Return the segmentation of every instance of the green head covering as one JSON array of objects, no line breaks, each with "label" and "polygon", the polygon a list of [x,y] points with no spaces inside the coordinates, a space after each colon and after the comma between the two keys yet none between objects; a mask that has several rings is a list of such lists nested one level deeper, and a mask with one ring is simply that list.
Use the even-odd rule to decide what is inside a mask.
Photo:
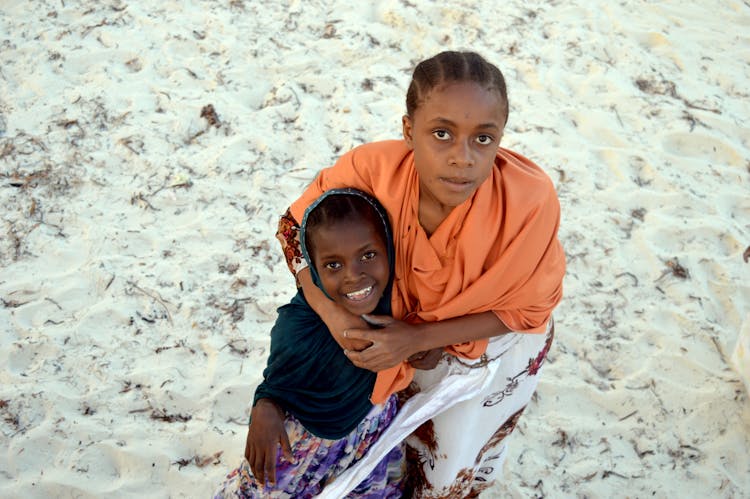
[{"label": "green head covering", "polygon": [[390,302],[392,283],[394,278],[395,252],[390,224],[387,213],[377,199],[365,192],[354,188],[336,188],[325,192],[306,209],[300,229],[300,243],[302,253],[309,266],[314,284],[323,291],[328,298],[332,299],[322,286],[318,272],[313,263],[310,253],[307,231],[309,217],[321,203],[332,196],[354,196],[362,199],[372,206],[381,225],[378,229],[384,237],[387,249],[387,256],[389,264],[389,280],[383,295],[376,309],[373,313],[377,314],[382,305],[386,302],[388,309],[387,314],[390,315]]}]

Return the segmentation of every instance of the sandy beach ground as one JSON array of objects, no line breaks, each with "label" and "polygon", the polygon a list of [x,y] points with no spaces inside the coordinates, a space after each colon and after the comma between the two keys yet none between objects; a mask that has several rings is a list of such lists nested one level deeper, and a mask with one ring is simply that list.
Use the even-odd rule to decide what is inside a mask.
[{"label": "sandy beach ground", "polygon": [[292,297],[294,286],[274,236],[278,216],[320,169],[360,142],[399,137],[405,91],[414,63],[443,49],[474,49],[499,65],[508,81],[512,112],[503,144],[542,164],[557,186],[564,211],[560,235],[568,257],[565,299],[556,312],[558,335],[537,394],[513,438],[504,481],[482,497],[750,497],[750,401],[730,357],[742,328],[750,335],[750,264],[742,260],[750,238],[750,8],[748,1],[662,2],[473,2],[385,1],[369,4],[352,2],[168,1],[160,2],[3,0],[0,4],[0,492],[1,498],[206,497],[242,456],[249,400],[261,376],[276,308]]}]

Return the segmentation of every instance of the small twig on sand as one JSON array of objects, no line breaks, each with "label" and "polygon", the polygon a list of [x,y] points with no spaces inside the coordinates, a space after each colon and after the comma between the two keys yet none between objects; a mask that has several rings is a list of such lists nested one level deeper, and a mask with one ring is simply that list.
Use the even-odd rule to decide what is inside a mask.
[{"label": "small twig on sand", "polygon": [[637,414],[638,410],[635,410],[625,416],[621,417],[619,420],[619,421],[623,421]]},{"label": "small twig on sand", "polygon": [[719,354],[722,361],[725,365],[728,365],[728,362],[723,350],[718,340],[714,335],[710,336],[710,337],[716,349]]},{"label": "small twig on sand", "polygon": [[156,291],[149,292],[140,287],[133,281],[128,281],[128,286],[130,286],[134,289],[151,298],[157,302],[162,305],[166,312],[169,323],[173,325],[171,314],[168,307],[166,303]]},{"label": "small twig on sand", "polygon": [[177,464],[180,469],[192,463],[196,465],[197,467],[202,468],[210,464],[216,465],[222,462],[220,458],[224,451],[219,451],[211,455],[205,456],[194,455],[194,456],[190,458],[181,458],[171,464]]},{"label": "small twig on sand", "polygon": [[174,422],[186,422],[191,420],[192,416],[188,414],[171,414],[167,413],[166,409],[154,409],[150,415],[151,419],[153,419],[171,423]]},{"label": "small twig on sand", "polygon": [[716,114],[721,114],[720,110],[713,108],[709,108],[697,105],[682,96],[677,92],[675,83],[662,77],[662,81],[658,81],[642,78],[635,81],[635,85],[644,93],[654,95],[666,95],[682,102],[688,108],[706,111]]},{"label": "small twig on sand", "polygon": [[610,476],[616,476],[624,479],[628,479],[630,478],[613,470],[604,470],[602,473],[602,479],[607,478]]},{"label": "small twig on sand", "polygon": [[665,262],[666,266],[668,267],[660,276],[655,282],[659,282],[661,280],[666,276],[670,274],[681,279],[688,279],[690,275],[689,271],[679,263],[679,261],[676,257],[672,259]]},{"label": "small twig on sand", "polygon": [[159,209],[154,207],[149,201],[142,193],[134,194],[131,198],[131,205],[135,205],[137,201],[139,201],[143,202],[146,206],[152,210],[156,211],[160,211]]},{"label": "small twig on sand", "polygon": [[631,277],[634,283],[634,286],[638,287],[639,282],[637,278],[633,273],[629,272],[624,272],[615,276],[615,278],[619,278],[625,276]]}]

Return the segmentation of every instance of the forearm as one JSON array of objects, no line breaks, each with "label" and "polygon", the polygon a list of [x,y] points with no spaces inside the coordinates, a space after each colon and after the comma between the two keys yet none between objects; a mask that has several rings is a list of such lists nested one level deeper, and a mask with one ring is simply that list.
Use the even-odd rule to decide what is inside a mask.
[{"label": "forearm", "polygon": [[346,338],[343,332],[349,328],[358,328],[367,327],[365,322],[360,318],[352,314],[332,300],[328,298],[322,290],[316,286],[312,279],[310,268],[305,268],[297,272],[297,280],[310,307],[314,310],[327,326],[333,337],[344,350],[360,350],[367,347],[371,343]]},{"label": "forearm", "polygon": [[416,326],[415,345],[417,351],[424,351],[497,336],[512,332],[493,312],[483,312],[440,321],[423,323]]},{"label": "forearm", "polygon": [[334,318],[337,313],[342,311],[341,307],[327,297],[323,291],[314,284],[310,270],[307,267],[297,272],[296,276],[299,284],[302,289],[305,299],[310,306],[330,329]]},{"label": "forearm", "polygon": [[357,352],[347,352],[347,356],[356,366],[376,372],[391,368],[420,352],[430,351],[437,348],[453,347],[448,351],[457,355],[476,359],[483,351],[482,346],[471,342],[511,332],[493,312],[484,312],[441,321],[429,322],[415,325],[379,316],[368,318],[379,321],[383,329],[348,331],[348,337],[371,342],[372,346]]}]

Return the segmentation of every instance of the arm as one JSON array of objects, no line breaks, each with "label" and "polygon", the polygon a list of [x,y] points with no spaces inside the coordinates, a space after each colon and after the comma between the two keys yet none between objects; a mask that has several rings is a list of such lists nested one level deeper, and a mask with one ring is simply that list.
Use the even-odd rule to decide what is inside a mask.
[{"label": "arm", "polygon": [[393,367],[416,353],[456,344],[502,335],[512,331],[492,312],[483,312],[440,321],[413,325],[384,316],[367,316],[369,322],[375,322],[384,328],[376,330],[360,329],[350,329],[346,331],[346,338],[372,343],[371,346],[361,351],[346,351],[347,356],[356,365],[376,372]]},{"label": "arm", "polygon": [[483,312],[440,321],[424,323],[417,326],[417,339],[419,350],[428,350],[433,348],[442,347],[498,336],[512,332],[497,316],[494,312]]},{"label": "arm", "polygon": [[309,268],[305,268],[297,272],[297,278],[309,305],[320,317],[326,325],[337,343],[346,351],[350,350],[357,351],[369,346],[371,342],[357,340],[343,336],[344,332],[350,329],[368,328],[367,323],[361,318],[352,314],[326,296],[313,282]]}]

